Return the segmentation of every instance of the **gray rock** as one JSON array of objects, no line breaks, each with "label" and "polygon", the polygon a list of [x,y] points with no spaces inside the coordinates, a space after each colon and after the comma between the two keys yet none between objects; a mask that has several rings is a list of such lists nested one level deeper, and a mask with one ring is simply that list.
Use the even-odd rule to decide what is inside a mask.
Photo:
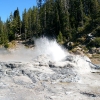
[{"label": "gray rock", "polygon": [[90,49],[89,52],[93,54],[94,53],[96,53],[96,47],[94,47]]},{"label": "gray rock", "polygon": [[[38,60],[26,63],[14,62],[0,62],[0,100],[66,100],[66,98],[70,100],[76,99],[77,100],[83,100],[81,99],[87,100],[91,99],[92,100],[99,100],[100,98],[100,79],[100,75],[97,73],[88,73],[82,74],[78,73],[78,68],[74,65],[78,63],[77,62],[72,55],[68,55],[63,61],[57,62],[51,62],[48,58],[48,61],[46,57],[39,57],[39,62]],[[93,92],[95,92],[95,97],[92,96]],[[96,68],[98,70],[100,69],[96,67],[93,68],[95,69]],[[86,93],[89,93],[90,96],[86,96],[89,95]],[[91,67],[92,68],[93,64]]]},{"label": "gray rock", "polygon": [[72,48],[74,45],[74,43],[72,42],[68,42],[67,44],[67,48],[69,49],[73,49]]},{"label": "gray rock", "polygon": [[50,75],[48,74],[43,74],[43,73],[39,76],[39,80],[42,81],[50,81]]},{"label": "gray rock", "polygon": [[99,54],[100,54],[100,47],[96,49],[96,53]]}]

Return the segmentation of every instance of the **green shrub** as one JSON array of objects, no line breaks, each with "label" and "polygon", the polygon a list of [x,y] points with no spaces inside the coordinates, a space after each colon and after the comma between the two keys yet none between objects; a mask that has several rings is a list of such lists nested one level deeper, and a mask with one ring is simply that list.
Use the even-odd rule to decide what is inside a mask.
[{"label": "green shrub", "polygon": [[5,43],[4,46],[5,48],[9,48],[9,44],[7,43]]},{"label": "green shrub", "polygon": [[83,36],[82,38],[78,38],[77,41],[81,43],[84,43],[85,42],[85,38]]},{"label": "green shrub", "polygon": [[95,38],[92,42],[91,40],[88,45],[88,46],[93,47],[100,47],[100,37]]},{"label": "green shrub", "polygon": [[78,29],[77,29],[79,33],[83,32],[84,28],[85,27],[78,27]]},{"label": "green shrub", "polygon": [[94,43],[96,46],[100,46],[100,37],[98,37],[94,39]]},{"label": "green shrub", "polygon": [[100,27],[99,25],[96,29],[96,33],[95,36],[100,36]]},{"label": "green shrub", "polygon": [[63,41],[63,36],[60,30],[58,37],[57,35],[57,41],[60,43],[64,42]]}]

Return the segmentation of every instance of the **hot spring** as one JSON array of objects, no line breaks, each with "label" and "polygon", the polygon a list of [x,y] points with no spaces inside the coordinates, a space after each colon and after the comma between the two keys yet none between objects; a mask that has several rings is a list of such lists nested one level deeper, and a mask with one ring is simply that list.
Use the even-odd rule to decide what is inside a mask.
[{"label": "hot spring", "polygon": [[[49,39],[45,37],[42,37],[38,39],[35,39],[35,47],[33,48],[27,48],[21,44],[19,44],[18,43],[17,48],[14,49],[9,51],[4,48],[0,49],[0,61],[3,62],[1,61],[6,62],[10,61],[23,62],[30,62],[37,58],[37,57],[42,56],[40,57],[44,56],[47,57],[43,60],[40,61],[45,62],[43,61],[48,62],[50,62],[48,61],[55,62],[67,62],[66,65],[69,62],[71,64],[78,70],[81,72],[79,73],[90,72],[90,63],[88,62],[91,62],[89,58],[85,56],[84,57],[79,55],[73,55],[68,52],[65,48],[58,44],[56,40],[49,40]],[[68,60],[69,58],[70,60],[70,61]]]},{"label": "hot spring", "polygon": [[56,40],[50,40],[45,37],[37,39],[35,39],[35,47],[33,48],[28,48],[23,45],[19,43],[20,44],[17,44],[16,48],[8,50],[4,48],[0,48],[0,60],[2,61],[6,61],[4,62],[9,61],[29,61],[36,58],[38,56],[43,55],[48,56],[51,61],[59,61],[63,60],[66,56],[66,55],[70,54],[66,51],[68,50],[66,50],[57,43]]},{"label": "hot spring", "polygon": [[[19,100],[47,100],[51,100],[49,99],[56,100],[66,100],[66,98],[73,100],[74,98],[77,100],[83,99],[86,100],[92,99],[91,100],[97,99],[99,100],[100,98],[99,93],[100,95],[100,88],[99,90],[100,84],[100,75],[97,73],[91,73],[91,64],[95,68],[88,57],[86,56],[77,55],[71,54],[63,47],[56,42],[56,40],[50,40],[45,37],[37,39],[34,40],[35,44],[34,48],[29,48],[25,47],[22,43],[18,43],[16,44],[16,48],[8,50],[4,48],[0,48],[0,100],[5,100],[9,99],[10,100],[14,99]],[[96,98],[93,97],[95,96]]]}]

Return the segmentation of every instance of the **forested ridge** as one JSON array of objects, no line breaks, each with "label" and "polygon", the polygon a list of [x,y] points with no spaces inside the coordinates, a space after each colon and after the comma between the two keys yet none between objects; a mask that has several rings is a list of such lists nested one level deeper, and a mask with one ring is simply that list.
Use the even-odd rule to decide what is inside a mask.
[{"label": "forested ridge", "polygon": [[79,44],[86,45],[86,47],[91,47],[95,46],[96,47],[100,47],[100,4],[99,0],[37,0],[37,6],[34,6],[28,9],[28,10],[25,9],[23,10],[22,19],[19,13],[20,12],[18,8],[15,9],[13,13],[10,14],[6,21],[7,22],[3,22],[0,17],[0,44],[6,46],[8,45],[8,43],[14,40],[20,39],[21,40],[25,40],[29,39],[33,37],[47,36],[51,38],[56,38],[59,43],[64,44],[65,44],[69,42],[73,42],[74,44],[74,46],[79,45]]}]

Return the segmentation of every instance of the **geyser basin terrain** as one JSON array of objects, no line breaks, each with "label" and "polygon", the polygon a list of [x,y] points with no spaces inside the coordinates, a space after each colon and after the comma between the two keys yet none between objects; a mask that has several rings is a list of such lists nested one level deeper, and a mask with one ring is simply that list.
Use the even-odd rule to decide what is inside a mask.
[{"label": "geyser basin terrain", "polygon": [[[91,73],[91,68],[96,69],[94,68],[98,68],[90,62],[89,58],[85,57],[77,56],[69,54],[69,53],[54,41],[51,41],[46,38],[41,38],[35,41],[35,48],[31,49],[28,49],[22,46],[18,46],[18,49],[13,51],[14,52],[8,52],[5,50],[3,50],[4,56],[1,57],[0,68],[0,100],[90,100],[99,100],[100,98],[100,77],[99,73]],[[10,59],[6,61],[6,55]],[[16,59],[16,56],[20,58]],[[2,61],[2,57],[4,57],[3,59]],[[99,67],[97,70],[99,71]],[[13,57],[12,59],[10,58]]]}]

